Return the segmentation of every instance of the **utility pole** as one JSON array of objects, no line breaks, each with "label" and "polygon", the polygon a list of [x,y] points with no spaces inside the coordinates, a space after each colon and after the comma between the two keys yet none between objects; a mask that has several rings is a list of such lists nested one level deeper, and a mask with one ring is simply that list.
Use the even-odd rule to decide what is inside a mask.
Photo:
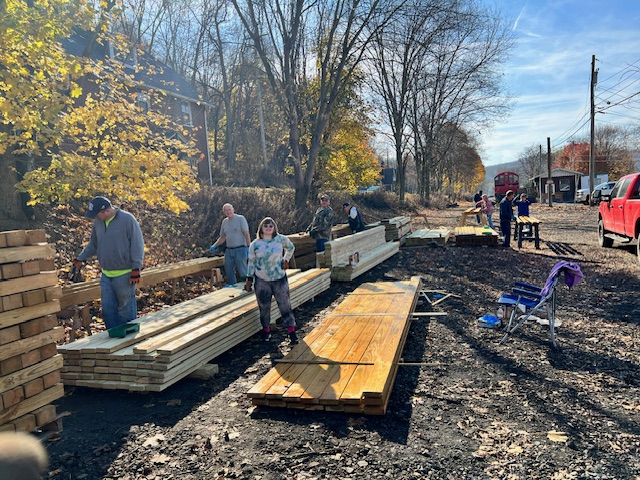
[{"label": "utility pole", "polygon": [[595,138],[595,87],[597,83],[597,71],[595,68],[595,55],[592,55],[591,71],[590,94],[590,143],[589,166],[589,180],[590,184],[589,188],[589,192],[592,192],[595,186],[595,150],[594,146]]},{"label": "utility pole", "polygon": [[547,181],[548,203],[549,207],[553,207],[553,200],[552,196],[554,189],[554,185],[551,172],[551,156],[550,137],[547,137],[547,170],[548,174]]},{"label": "utility pole", "polygon": [[542,146],[540,143],[539,148],[539,165],[538,169],[539,181],[539,186],[538,184],[539,190],[538,201],[541,202],[542,198],[542,193],[543,189],[541,181],[543,168],[542,170]]}]

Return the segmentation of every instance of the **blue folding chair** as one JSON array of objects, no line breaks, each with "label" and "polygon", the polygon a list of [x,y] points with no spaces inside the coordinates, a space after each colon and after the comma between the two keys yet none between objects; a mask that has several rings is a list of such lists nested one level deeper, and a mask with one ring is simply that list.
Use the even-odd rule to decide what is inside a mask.
[{"label": "blue folding chair", "polygon": [[[535,313],[544,309],[549,323],[552,346],[556,347],[555,324],[556,296],[556,288],[561,274],[564,274],[565,283],[570,288],[579,283],[583,277],[580,267],[575,263],[560,261],[553,267],[548,277],[543,288],[522,282],[515,282],[512,292],[502,294],[497,303],[506,307],[512,308],[505,334],[499,344],[502,344]],[[516,320],[520,313],[520,317]]]}]

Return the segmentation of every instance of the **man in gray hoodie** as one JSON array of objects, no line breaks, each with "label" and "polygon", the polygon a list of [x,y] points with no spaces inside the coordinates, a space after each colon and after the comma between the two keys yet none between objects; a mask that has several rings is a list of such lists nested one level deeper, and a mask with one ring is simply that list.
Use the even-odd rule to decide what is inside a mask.
[{"label": "man in gray hoodie", "polygon": [[135,297],[136,284],[140,281],[144,255],[144,242],[141,229],[135,217],[129,213],[112,206],[109,200],[100,196],[91,200],[85,216],[94,220],[90,241],[74,261],[75,268],[81,269],[84,261],[96,255],[102,271],[100,282],[103,319],[108,329],[127,323],[137,318],[137,307]]}]

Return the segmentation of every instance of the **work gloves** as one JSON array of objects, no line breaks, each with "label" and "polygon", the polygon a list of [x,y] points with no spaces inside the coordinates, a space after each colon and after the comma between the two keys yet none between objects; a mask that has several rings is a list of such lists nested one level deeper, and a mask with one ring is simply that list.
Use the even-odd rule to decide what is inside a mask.
[{"label": "work gloves", "polygon": [[252,286],[253,280],[252,278],[246,278],[245,283],[244,290],[248,292],[249,292],[252,290]]},{"label": "work gloves", "polygon": [[130,273],[130,284],[137,284],[139,283],[141,278],[141,274],[140,269],[133,269]]},{"label": "work gloves", "polygon": [[285,270],[289,269],[289,261],[283,259],[282,262],[282,268]]},{"label": "work gloves", "polygon": [[215,245],[211,245],[210,250],[211,253],[214,253],[217,249],[218,247]]},{"label": "work gloves", "polygon": [[73,264],[76,269],[79,270],[82,268],[83,264],[83,262],[76,258],[76,259],[73,260]]}]

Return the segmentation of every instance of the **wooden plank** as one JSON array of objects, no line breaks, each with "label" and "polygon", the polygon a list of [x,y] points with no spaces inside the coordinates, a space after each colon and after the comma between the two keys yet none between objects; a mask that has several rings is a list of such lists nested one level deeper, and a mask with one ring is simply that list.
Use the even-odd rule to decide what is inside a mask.
[{"label": "wooden plank", "polygon": [[20,333],[20,329],[18,325],[6,328],[0,330],[0,345],[3,345],[21,339]]},{"label": "wooden plank", "polygon": [[[203,257],[170,264],[160,265],[143,270],[140,283],[138,285],[139,289],[175,279],[199,273],[223,266],[224,262],[224,257]],[[61,302],[61,307],[65,308],[69,306],[81,304],[100,298],[99,278],[90,281],[77,284],[68,285],[63,287],[63,296]]]},{"label": "wooden plank", "polygon": [[64,395],[64,389],[62,384],[58,384],[42,392],[17,404],[5,409],[0,412],[0,425],[20,417],[56,400]]},{"label": "wooden plank", "polygon": [[57,327],[52,330],[47,331],[35,336],[19,340],[3,346],[0,350],[0,360],[4,360],[17,355],[27,352],[45,345],[59,341],[64,338],[64,328],[60,327]]},{"label": "wooden plank", "polygon": [[38,244],[47,242],[46,232],[42,229],[36,229],[32,230],[25,230],[25,245],[31,245]]},{"label": "wooden plank", "polygon": [[24,246],[27,238],[25,230],[14,230],[12,231],[8,231],[0,232],[0,236],[4,237],[6,241],[6,247],[15,247]]},{"label": "wooden plank", "polygon": [[19,293],[14,294],[1,297],[3,312],[5,312],[21,308],[23,307],[22,295]]},{"label": "wooden plank", "polygon": [[20,263],[9,263],[0,265],[0,278],[6,280],[14,278],[18,278],[22,276],[22,268]]},{"label": "wooden plank", "polygon": [[5,248],[0,249],[0,264],[24,261],[43,258],[54,257],[56,253],[52,245],[46,244],[41,245],[25,246],[21,247]]},{"label": "wooden plank", "polygon": [[11,389],[24,384],[31,380],[39,377],[43,377],[52,372],[57,371],[63,367],[63,359],[62,355],[56,355],[56,356],[43,361],[29,367],[25,368],[4,376],[0,377],[0,394]]},{"label": "wooden plank", "polygon": [[[365,284],[351,294],[317,327],[285,357],[284,361],[291,360],[289,364],[279,364],[268,372],[248,393],[254,404],[298,408],[356,412],[380,415],[385,413],[397,369],[397,364],[409,330],[411,313],[419,296],[420,279],[416,276],[407,282]],[[373,313],[356,316],[363,311]],[[314,339],[313,343],[306,345],[308,339]]]},{"label": "wooden plank", "polygon": [[0,282],[0,296],[2,296],[25,292],[31,290],[57,285],[58,280],[56,272],[46,272],[31,276],[18,278]]}]

